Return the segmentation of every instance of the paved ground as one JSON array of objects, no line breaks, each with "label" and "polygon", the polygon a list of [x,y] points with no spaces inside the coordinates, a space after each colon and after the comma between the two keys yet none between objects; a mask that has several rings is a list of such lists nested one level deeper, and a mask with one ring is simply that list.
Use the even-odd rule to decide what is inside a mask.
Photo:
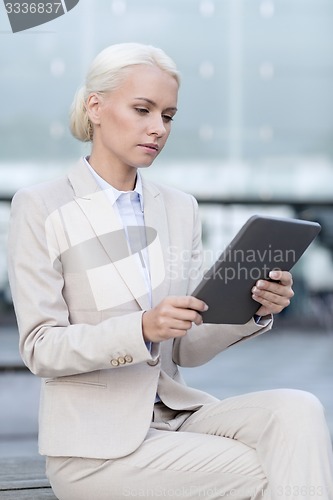
[{"label": "paved ground", "polygon": [[[311,391],[321,400],[325,407],[330,430],[333,438],[333,331],[314,329],[301,330],[294,327],[292,329],[277,323],[273,332],[233,347],[218,356],[205,366],[183,370],[183,374],[188,384],[209,392],[220,398],[252,391],[283,387],[289,387]],[[38,450],[36,441],[39,387],[39,379],[24,370],[3,370],[1,367],[22,367],[17,348],[17,333],[15,327],[2,326],[0,336],[0,398],[1,403],[0,420],[0,457],[36,455]]]}]

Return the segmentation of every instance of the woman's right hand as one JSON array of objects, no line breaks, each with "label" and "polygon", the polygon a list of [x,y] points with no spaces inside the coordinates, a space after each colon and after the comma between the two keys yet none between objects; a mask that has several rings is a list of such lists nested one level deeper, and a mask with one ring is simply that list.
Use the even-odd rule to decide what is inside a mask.
[{"label": "woman's right hand", "polygon": [[202,322],[202,317],[200,313],[207,310],[208,306],[202,301],[192,296],[169,296],[161,301],[157,306],[150,310],[144,312],[142,319],[143,336],[146,342],[159,342],[178,337],[184,336],[191,327],[193,323],[199,326]]}]

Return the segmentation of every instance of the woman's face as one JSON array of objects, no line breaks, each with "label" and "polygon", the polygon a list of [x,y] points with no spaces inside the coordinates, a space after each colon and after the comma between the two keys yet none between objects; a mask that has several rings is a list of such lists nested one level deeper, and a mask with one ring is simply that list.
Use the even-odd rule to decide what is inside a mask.
[{"label": "woman's face", "polygon": [[155,66],[139,65],[129,69],[123,82],[119,88],[104,95],[92,94],[88,101],[88,110],[90,118],[94,125],[93,153],[113,168],[121,167],[127,169],[149,166],[162,150],[170,133],[172,120],[177,108],[178,85],[176,79]]}]

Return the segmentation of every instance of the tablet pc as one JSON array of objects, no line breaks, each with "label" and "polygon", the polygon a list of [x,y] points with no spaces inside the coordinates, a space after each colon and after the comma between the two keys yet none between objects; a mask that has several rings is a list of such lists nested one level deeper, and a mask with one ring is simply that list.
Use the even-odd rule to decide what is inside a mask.
[{"label": "tablet pc", "polygon": [[244,324],[251,319],[261,305],[252,299],[251,289],[258,279],[268,279],[269,272],[274,269],[289,271],[299,259],[320,231],[321,227],[318,223],[304,220],[254,215],[248,220],[204,277],[192,294],[206,302],[209,307],[208,311],[202,313],[204,323]]}]

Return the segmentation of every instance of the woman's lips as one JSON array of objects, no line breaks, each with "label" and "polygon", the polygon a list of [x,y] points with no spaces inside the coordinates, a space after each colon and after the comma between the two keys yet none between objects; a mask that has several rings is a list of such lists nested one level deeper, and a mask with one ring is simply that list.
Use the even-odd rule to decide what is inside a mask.
[{"label": "woman's lips", "polygon": [[139,147],[143,148],[145,151],[151,154],[152,153],[156,154],[157,152],[158,154],[159,149],[158,145],[153,143],[146,143],[144,144],[139,144]]}]

